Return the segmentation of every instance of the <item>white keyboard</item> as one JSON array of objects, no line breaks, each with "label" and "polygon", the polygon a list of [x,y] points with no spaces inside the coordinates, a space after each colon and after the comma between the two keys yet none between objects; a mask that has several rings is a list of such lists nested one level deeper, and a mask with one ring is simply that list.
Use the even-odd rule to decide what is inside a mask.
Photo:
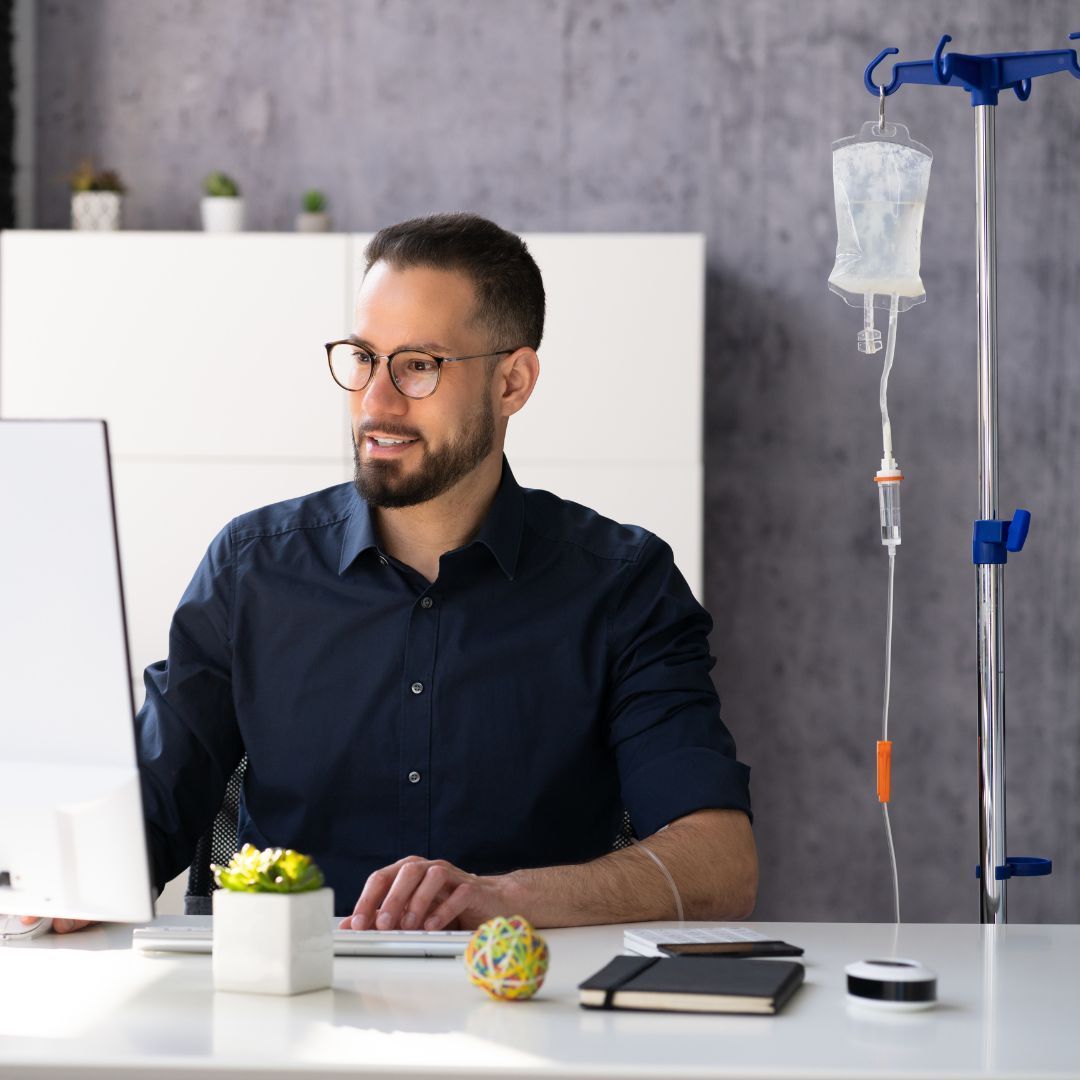
[{"label": "white keyboard", "polygon": [[703,927],[682,929],[625,929],[623,943],[624,951],[643,956],[660,956],[658,945],[727,943],[770,940],[766,935],[752,929],[741,927]]},{"label": "white keyboard", "polygon": [[[335,918],[332,933],[335,956],[409,956],[430,957],[463,955],[472,931],[341,930],[336,928],[339,920]],[[182,925],[167,925],[140,927],[133,930],[132,945],[134,949],[146,952],[171,952],[212,953],[213,927],[205,924],[196,926]]]}]

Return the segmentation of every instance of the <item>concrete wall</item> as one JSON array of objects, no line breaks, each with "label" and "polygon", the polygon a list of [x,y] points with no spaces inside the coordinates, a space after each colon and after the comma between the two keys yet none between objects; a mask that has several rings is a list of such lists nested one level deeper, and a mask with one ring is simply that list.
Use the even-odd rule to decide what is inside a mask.
[{"label": "concrete wall", "polygon": [[[706,573],[720,691],[743,758],[753,765],[757,834],[763,863],[759,918],[885,920],[892,917],[888,865],[873,777],[882,685],[886,559],[878,540],[873,475],[880,453],[876,362],[855,351],[859,314],[825,290],[835,241],[828,144],[877,114],[861,83],[864,65],[886,44],[900,47],[900,59],[927,59],[943,31],[965,52],[1065,48],[1080,19],[1067,0],[951,0],[902,5],[841,0],[585,0],[352,0],[235,0],[227,5],[175,0],[50,0],[38,9],[36,202],[39,226],[66,224],[65,173],[86,153],[121,171],[130,185],[129,228],[195,227],[200,178],[213,167],[235,173],[247,194],[252,228],[289,228],[302,189],[324,187],[339,228],[364,230],[432,209],[470,208],[519,230],[704,230],[709,240],[706,397]],[[998,117],[1000,201],[1001,513],[1023,504],[1036,515],[1028,548],[1007,567],[1009,852],[1054,856],[1055,877],[1010,886],[1012,921],[1080,920],[1080,636],[1077,471],[1080,466],[1080,383],[1070,336],[1080,272],[1075,176],[1080,165],[1080,83],[1060,74],[1038,81],[1028,104],[1005,96]],[[936,153],[922,251],[928,302],[901,317],[891,401],[897,455],[905,470],[905,536],[898,563],[892,735],[895,745],[893,812],[906,920],[977,920],[977,806],[974,581],[968,537],[976,511],[973,113],[962,91],[909,86],[888,101],[888,114]]]}]

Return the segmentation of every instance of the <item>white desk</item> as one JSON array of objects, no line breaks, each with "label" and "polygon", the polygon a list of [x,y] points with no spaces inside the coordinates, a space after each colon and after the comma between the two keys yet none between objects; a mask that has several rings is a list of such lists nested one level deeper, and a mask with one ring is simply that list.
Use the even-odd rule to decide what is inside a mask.
[{"label": "white desk", "polygon": [[843,966],[851,960],[890,953],[895,930],[888,924],[750,924],[805,947],[806,984],[777,1018],[586,1011],[576,1004],[576,985],[622,949],[620,926],[547,931],[552,957],[548,980],[536,1000],[523,1003],[493,1002],[467,982],[458,959],[337,958],[333,989],[285,999],[213,992],[209,955],[144,956],[130,950],[130,927],[109,926],[0,949],[0,1076],[41,1079],[60,1076],[201,1078],[270,1076],[507,1077],[950,1077],[1080,1077],[1080,926],[1010,926],[994,931],[975,925],[910,925],[899,930],[899,954],[915,957],[938,971],[941,1004],[930,1012],[891,1017],[857,1011],[845,1004]]}]

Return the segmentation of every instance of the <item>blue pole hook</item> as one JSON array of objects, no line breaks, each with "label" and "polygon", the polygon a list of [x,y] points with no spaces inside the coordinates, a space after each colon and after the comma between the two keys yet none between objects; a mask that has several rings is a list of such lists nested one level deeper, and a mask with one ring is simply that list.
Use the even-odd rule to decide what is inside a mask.
[{"label": "blue pole hook", "polygon": [[869,92],[877,96],[882,93],[887,96],[893,93],[897,86],[898,78],[894,69],[893,78],[887,87],[881,86],[874,83],[872,76],[875,69],[887,56],[899,53],[899,49],[895,47],[889,47],[882,50],[874,60],[867,67],[864,74],[864,83]]},{"label": "blue pole hook", "polygon": [[950,65],[949,58],[942,57],[945,45],[953,40],[951,35],[945,34],[941,38],[935,50],[933,61],[933,67],[935,76],[939,85],[947,85],[951,76],[949,69]]}]

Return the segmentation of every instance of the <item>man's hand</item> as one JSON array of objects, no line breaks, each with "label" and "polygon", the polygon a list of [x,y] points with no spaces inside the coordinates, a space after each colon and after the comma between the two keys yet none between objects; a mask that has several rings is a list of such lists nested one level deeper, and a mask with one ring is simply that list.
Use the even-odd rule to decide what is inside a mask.
[{"label": "man's hand", "polygon": [[[56,918],[52,920],[52,929],[58,933],[69,933],[89,926],[96,925],[96,921],[90,920],[77,920]],[[24,915],[20,920],[23,925],[29,925],[38,921],[39,917]]]},{"label": "man's hand", "polygon": [[497,876],[484,877],[468,873],[443,860],[430,860],[415,856],[408,856],[370,875],[357,902],[352,916],[345,917],[339,925],[339,929],[403,929],[408,930],[473,929],[495,915],[510,914],[505,878]]}]

